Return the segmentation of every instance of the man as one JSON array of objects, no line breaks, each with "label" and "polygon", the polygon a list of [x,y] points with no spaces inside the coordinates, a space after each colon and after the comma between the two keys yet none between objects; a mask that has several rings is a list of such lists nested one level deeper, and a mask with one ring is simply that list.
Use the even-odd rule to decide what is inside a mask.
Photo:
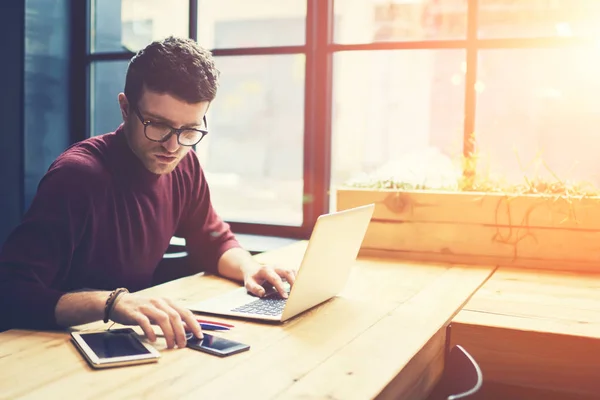
[{"label": "man", "polygon": [[205,114],[216,95],[219,75],[210,53],[191,40],[171,37],[151,44],[134,56],[128,67],[124,92],[118,95],[123,122],[115,132],[88,139],[73,145],[55,160],[39,184],[38,191],[21,224],[11,234],[0,253],[0,323],[5,328],[58,329],[104,319],[127,325],[139,325],[151,341],[157,340],[151,324],[160,326],[169,348],[184,347],[186,343],[184,325],[200,338],[202,333],[192,313],[169,299],[144,297],[133,292],[150,286],[153,274],[173,235],[185,238],[190,261],[198,268],[244,283],[248,291],[259,296],[265,294],[260,282],[269,281],[286,297],[282,278],[293,284],[295,271],[260,265],[239,245],[229,227],[217,214],[211,205],[209,189],[197,157],[193,149],[207,133]]}]

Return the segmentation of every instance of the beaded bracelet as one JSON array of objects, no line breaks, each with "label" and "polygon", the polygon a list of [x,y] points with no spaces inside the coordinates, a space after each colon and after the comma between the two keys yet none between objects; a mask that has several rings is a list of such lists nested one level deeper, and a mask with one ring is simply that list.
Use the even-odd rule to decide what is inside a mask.
[{"label": "beaded bracelet", "polygon": [[114,290],[109,294],[109,295],[106,301],[104,311],[104,323],[108,323],[109,321],[109,316],[110,312],[111,312],[116,300],[120,294],[125,293],[129,293],[128,289],[124,288],[119,288]]}]

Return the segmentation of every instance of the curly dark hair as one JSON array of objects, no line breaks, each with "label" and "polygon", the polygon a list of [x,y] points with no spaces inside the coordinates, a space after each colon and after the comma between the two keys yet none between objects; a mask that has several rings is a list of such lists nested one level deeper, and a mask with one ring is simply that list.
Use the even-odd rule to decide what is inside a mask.
[{"label": "curly dark hair", "polygon": [[190,39],[170,36],[162,40],[152,42],[146,47],[138,52],[130,61],[127,72],[124,92],[131,104],[136,104],[140,99],[144,86],[153,91],[160,93],[167,93],[190,104],[213,100],[216,96],[219,73],[216,67],[211,53]]}]

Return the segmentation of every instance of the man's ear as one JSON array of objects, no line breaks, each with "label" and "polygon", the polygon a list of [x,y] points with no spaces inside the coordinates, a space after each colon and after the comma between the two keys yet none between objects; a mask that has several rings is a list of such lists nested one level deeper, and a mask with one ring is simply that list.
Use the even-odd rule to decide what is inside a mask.
[{"label": "man's ear", "polygon": [[119,93],[118,98],[118,100],[122,116],[124,122],[126,122],[129,114],[129,103],[127,98],[125,94],[123,93]]}]

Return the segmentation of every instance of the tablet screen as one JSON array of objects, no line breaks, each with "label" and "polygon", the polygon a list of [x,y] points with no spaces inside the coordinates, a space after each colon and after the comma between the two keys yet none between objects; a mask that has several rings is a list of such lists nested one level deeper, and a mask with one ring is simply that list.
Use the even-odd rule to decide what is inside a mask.
[{"label": "tablet screen", "polygon": [[150,351],[142,345],[142,344],[132,331],[128,329],[122,330],[114,330],[94,333],[82,334],[81,337],[97,356],[99,358],[108,358],[130,356],[146,354],[150,354]]}]

